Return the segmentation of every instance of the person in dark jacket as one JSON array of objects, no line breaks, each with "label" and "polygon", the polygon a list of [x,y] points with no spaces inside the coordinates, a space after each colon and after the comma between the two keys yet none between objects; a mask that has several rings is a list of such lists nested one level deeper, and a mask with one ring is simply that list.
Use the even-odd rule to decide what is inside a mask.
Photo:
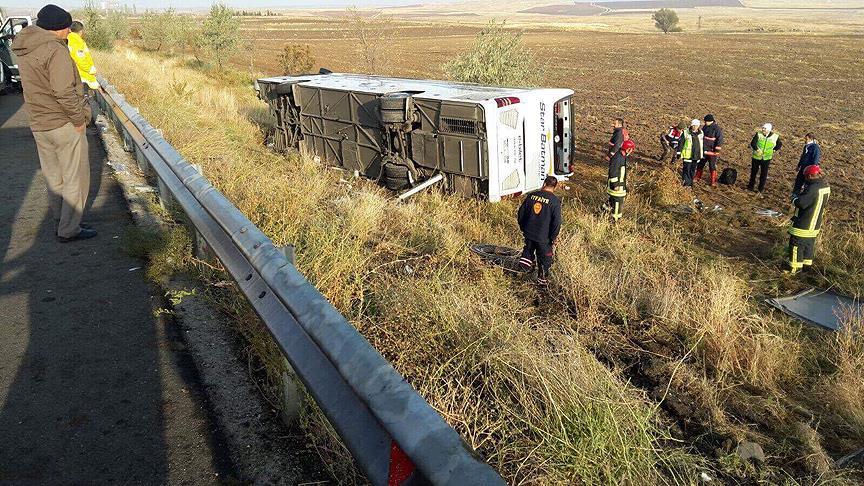
[{"label": "person in dark jacket", "polygon": [[607,193],[609,197],[608,203],[603,208],[611,212],[612,220],[617,223],[622,216],[623,202],[627,195],[627,157],[632,153],[635,148],[635,143],[631,140],[625,140],[620,150],[610,160],[607,182]]},{"label": "person in dark jacket", "polygon": [[625,140],[630,139],[624,126],[624,120],[621,118],[616,118],[612,123],[613,132],[609,142],[607,151],[610,158],[616,154],[620,150],[621,146]]},{"label": "person in dark jacket", "polygon": [[671,126],[660,135],[660,143],[662,154],[656,158],[660,161],[665,159],[669,151],[671,150],[672,154],[671,162],[674,163],[680,155],[679,149],[683,133],[687,128],[686,122],[682,121],[676,126]]},{"label": "person in dark jacket", "polygon": [[681,150],[682,170],[682,184],[686,187],[692,187],[696,167],[703,157],[704,135],[700,128],[701,122],[697,119],[693,119],[690,128],[684,132],[680,146]]},{"label": "person in dark jacket", "polygon": [[777,133],[773,132],[773,127],[771,123],[765,123],[759,132],[758,130],[752,139],[750,146],[753,151],[751,165],[751,172],[748,187],[750,191],[754,190],[757,173],[759,177],[758,193],[763,193],[767,180],[769,167],[775,153],[780,151],[782,147],[782,141]]},{"label": "person in dark jacket", "polygon": [[803,191],[792,200],[796,210],[792,220],[792,226],[789,230],[790,237],[788,253],[789,261],[788,273],[796,273],[804,268],[812,265],[815,252],[815,243],[823,223],[824,212],[831,192],[830,188],[825,180],[820,165],[810,165],[804,171],[805,185]]},{"label": "person in dark jacket", "polygon": [[695,180],[701,181],[706,161],[709,167],[711,186],[716,188],[718,180],[717,163],[724,140],[722,128],[716,123],[715,118],[712,114],[708,114],[704,118],[703,138],[704,142],[703,150],[704,154],[704,158],[698,162],[695,176]]},{"label": "person in dark jacket", "polygon": [[561,214],[561,202],[554,192],[559,181],[553,176],[548,176],[545,180],[542,189],[528,194],[523,201],[518,211],[517,219],[524,238],[524,247],[519,262],[521,266],[527,270],[536,262],[538,271],[537,282],[539,286],[544,287],[548,285],[548,277],[553,259],[553,248],[559,233],[562,221]]},{"label": "person in dark jacket", "polygon": [[811,165],[819,165],[821,157],[821,149],[812,133],[808,133],[805,137],[806,141],[797,168],[797,174],[792,191],[793,197],[801,192],[805,183],[804,170]]}]

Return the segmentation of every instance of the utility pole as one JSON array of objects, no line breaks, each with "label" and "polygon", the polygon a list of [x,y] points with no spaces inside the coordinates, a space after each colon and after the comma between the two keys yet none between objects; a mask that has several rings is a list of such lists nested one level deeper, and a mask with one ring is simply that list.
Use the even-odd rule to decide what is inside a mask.
[{"label": "utility pole", "polygon": [[699,15],[698,20],[698,25],[697,30],[701,30],[702,24],[702,15]]}]

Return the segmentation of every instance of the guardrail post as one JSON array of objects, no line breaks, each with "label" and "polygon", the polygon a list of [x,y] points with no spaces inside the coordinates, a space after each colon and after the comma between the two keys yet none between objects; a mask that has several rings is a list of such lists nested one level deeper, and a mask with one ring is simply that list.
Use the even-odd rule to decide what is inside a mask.
[{"label": "guardrail post", "polygon": [[281,399],[282,411],[281,409],[282,420],[289,426],[294,424],[298,417],[303,402],[303,398],[296,373],[286,358],[282,359],[284,370],[281,377]]},{"label": "guardrail post", "polygon": [[291,265],[296,267],[296,254],[294,245],[289,244],[277,249],[284,255]]},{"label": "guardrail post", "polygon": [[162,177],[157,177],[157,185],[159,197],[160,205],[163,209],[167,211],[174,203],[174,199],[170,191],[165,183],[161,178]]}]

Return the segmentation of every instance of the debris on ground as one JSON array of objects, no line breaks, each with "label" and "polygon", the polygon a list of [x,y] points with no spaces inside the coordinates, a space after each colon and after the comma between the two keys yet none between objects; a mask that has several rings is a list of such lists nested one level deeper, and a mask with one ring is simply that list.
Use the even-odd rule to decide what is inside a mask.
[{"label": "debris on ground", "polygon": [[128,171],[126,165],[122,163],[110,161],[107,164],[113,168],[115,172],[126,172]]},{"label": "debris on ground", "polygon": [[741,459],[746,462],[748,461],[752,461],[760,464],[764,462],[766,458],[762,446],[754,442],[744,441],[739,444],[736,449],[736,452]]},{"label": "debris on ground", "polygon": [[480,243],[470,243],[468,249],[490,264],[504,268],[505,270],[517,273],[529,273],[522,266],[518,264],[518,260],[521,255],[521,250],[507,247]]},{"label": "debris on ground", "polygon": [[864,316],[864,303],[843,295],[838,294],[827,290],[823,291],[812,288],[792,296],[767,299],[766,303],[783,312],[804,322],[835,331],[841,327],[842,323],[850,319],[850,317],[860,319]]},{"label": "debris on ground", "polygon": [[755,213],[760,216],[775,217],[781,216],[782,213],[779,212],[774,210],[768,209],[758,209]]}]

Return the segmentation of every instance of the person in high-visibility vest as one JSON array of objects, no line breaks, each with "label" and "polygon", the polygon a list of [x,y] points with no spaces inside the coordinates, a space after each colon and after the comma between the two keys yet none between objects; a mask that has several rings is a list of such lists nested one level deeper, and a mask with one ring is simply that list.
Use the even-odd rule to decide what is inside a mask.
[{"label": "person in high-visibility vest", "polygon": [[67,45],[71,56],[76,66],[83,85],[83,94],[91,109],[91,125],[95,120],[96,109],[91,90],[99,89],[100,86],[95,76],[97,72],[89,49],[83,38],[84,30],[84,26],[82,22],[78,21],[74,21],[70,27],[70,32],[67,37]]},{"label": "person in high-visibility vest", "polygon": [[697,164],[701,161],[704,155],[703,149],[704,145],[704,134],[700,128],[701,121],[693,118],[690,128],[683,133],[681,142],[679,146],[681,154],[680,157],[682,161],[682,184],[686,187],[692,187]]},{"label": "person in high-visibility vest", "polygon": [[751,170],[748,188],[751,192],[754,190],[757,173],[759,177],[758,193],[762,193],[765,187],[768,175],[769,166],[775,154],[781,150],[782,146],[782,141],[777,133],[773,132],[773,127],[771,123],[765,123],[759,132],[758,130],[752,139],[750,146],[752,150]]},{"label": "person in high-visibility vest", "polygon": [[631,140],[627,140],[622,143],[621,149],[610,159],[608,176],[607,181],[607,193],[609,197],[608,202],[604,207],[605,210],[610,211],[612,219],[616,224],[622,215],[623,202],[627,195],[627,157],[632,153],[635,148],[635,143]]},{"label": "person in high-visibility vest", "polygon": [[794,274],[812,265],[815,252],[815,243],[823,223],[824,212],[831,192],[829,185],[824,179],[823,173],[819,165],[811,165],[804,169],[805,186],[802,192],[793,198],[793,203],[796,209],[792,221],[792,226],[789,230],[790,237],[788,253],[789,269],[785,272]]}]

